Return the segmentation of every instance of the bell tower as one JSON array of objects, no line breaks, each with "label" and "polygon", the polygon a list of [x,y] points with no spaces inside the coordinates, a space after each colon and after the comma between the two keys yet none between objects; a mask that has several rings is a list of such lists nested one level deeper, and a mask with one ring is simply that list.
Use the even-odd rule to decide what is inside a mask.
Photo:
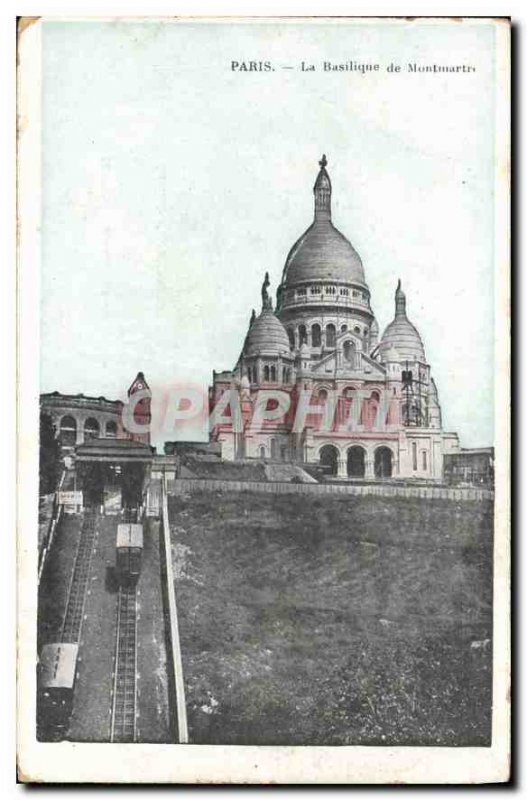
[{"label": "bell tower", "polygon": [[[151,392],[145,378],[144,373],[140,371],[132,383],[127,392],[129,400],[136,394],[141,393],[142,397],[136,404],[134,410],[134,421],[139,425],[143,426],[150,425],[151,419]],[[143,433],[130,433],[130,439],[150,445],[150,431]]]}]

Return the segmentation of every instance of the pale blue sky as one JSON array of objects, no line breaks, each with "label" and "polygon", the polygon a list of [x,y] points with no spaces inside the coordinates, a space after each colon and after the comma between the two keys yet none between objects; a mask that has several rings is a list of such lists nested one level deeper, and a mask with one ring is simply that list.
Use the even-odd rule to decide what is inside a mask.
[{"label": "pale blue sky", "polygon": [[[43,26],[43,195],[41,290],[41,389],[120,397],[140,368],[155,391],[188,380],[207,386],[213,369],[232,368],[239,354],[252,306],[259,309],[261,280],[268,269],[274,295],[289,248],[312,220],[312,188],[321,152],[327,153],[333,186],[333,220],[361,255],[381,332],[393,316],[393,294],[399,276],[407,295],[409,315],[420,331],[438,388],[446,429],[459,431],[463,446],[487,445],[493,441],[493,315],[494,27],[464,23],[435,25],[265,24],[45,22]],[[285,71],[281,65],[351,61],[379,61],[382,71],[373,74]],[[474,65],[476,73],[448,75],[410,74],[403,68],[409,62]],[[277,69],[266,73],[232,73],[230,60],[271,60]],[[394,60],[405,70],[396,76],[384,70]]]}]

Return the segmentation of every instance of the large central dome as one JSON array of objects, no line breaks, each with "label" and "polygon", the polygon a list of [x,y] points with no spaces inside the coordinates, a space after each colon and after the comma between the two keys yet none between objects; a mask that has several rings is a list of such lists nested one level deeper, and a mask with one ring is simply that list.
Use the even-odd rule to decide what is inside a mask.
[{"label": "large central dome", "polygon": [[291,249],[286,262],[283,282],[289,284],[306,281],[327,280],[338,282],[365,284],[364,270],[360,257],[348,240],[335,228],[329,220],[316,220],[300,238]]},{"label": "large central dome", "polygon": [[331,221],[331,183],[326,168],[326,160],[324,156],[320,162],[320,170],[313,189],[315,197],[315,217],[313,223],[291,248],[286,261],[282,278],[282,284],[290,285],[310,281],[330,281],[340,283],[357,283],[366,286],[363,266],[360,257],[346,237],[335,228]]}]

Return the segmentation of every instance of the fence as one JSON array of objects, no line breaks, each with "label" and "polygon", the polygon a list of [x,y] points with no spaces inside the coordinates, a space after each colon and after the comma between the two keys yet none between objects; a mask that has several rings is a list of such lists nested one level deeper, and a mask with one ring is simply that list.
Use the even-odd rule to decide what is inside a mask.
[{"label": "fence", "polygon": [[38,584],[40,584],[42,573],[59,525],[62,519],[64,509],[63,505],[57,502],[57,498],[64,483],[66,476],[65,469],[61,474],[57,488],[57,492],[54,499],[52,517],[47,532],[43,539],[41,548],[39,553],[38,566]]},{"label": "fence", "polygon": [[368,484],[361,485],[276,482],[225,481],[212,479],[181,478],[168,483],[169,493],[178,495],[200,491],[255,492],[273,494],[348,495],[374,495],[386,497],[398,497],[432,499],[470,501],[493,500],[494,495],[492,490],[473,487],[456,488],[423,486]]},{"label": "fence", "polygon": [[163,554],[166,572],[166,587],[168,603],[170,630],[170,642],[171,650],[170,657],[174,692],[176,696],[178,744],[185,744],[189,742],[182,660],[179,633],[178,617],[175,586],[170,539],[170,529],[167,500],[167,494],[163,477],[162,492],[162,523],[160,532],[162,538]]}]

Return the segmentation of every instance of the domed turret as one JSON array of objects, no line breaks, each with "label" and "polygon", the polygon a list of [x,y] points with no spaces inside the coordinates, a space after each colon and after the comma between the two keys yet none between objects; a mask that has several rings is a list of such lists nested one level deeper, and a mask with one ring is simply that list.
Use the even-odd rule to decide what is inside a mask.
[{"label": "domed turret", "polygon": [[259,317],[257,317],[248,333],[244,350],[244,354],[250,356],[259,354],[278,355],[290,355],[290,344],[285,328],[275,315],[273,311],[268,309],[263,309]]},{"label": "domed turret", "polygon": [[425,353],[423,343],[417,330],[407,317],[406,310],[406,297],[401,287],[401,283],[399,279],[395,295],[395,316],[393,321],[388,325],[383,334],[379,347],[382,361],[417,361],[426,363]]},{"label": "domed turret", "polygon": [[312,224],[293,246],[288,254],[282,277],[282,284],[290,285],[304,282],[321,280],[342,283],[356,283],[366,286],[363,266],[360,257],[346,237],[335,228],[331,221],[331,196],[332,190],[330,178],[326,170],[327,162],[325,154],[319,163],[320,169],[313,189],[314,195],[314,220]]},{"label": "domed turret", "polygon": [[289,338],[284,327],[273,311],[271,298],[268,292],[269,282],[269,276],[266,272],[264,283],[262,287],[262,310],[258,318],[251,317],[251,322],[242,353],[246,356],[253,356],[261,354],[291,356]]}]

